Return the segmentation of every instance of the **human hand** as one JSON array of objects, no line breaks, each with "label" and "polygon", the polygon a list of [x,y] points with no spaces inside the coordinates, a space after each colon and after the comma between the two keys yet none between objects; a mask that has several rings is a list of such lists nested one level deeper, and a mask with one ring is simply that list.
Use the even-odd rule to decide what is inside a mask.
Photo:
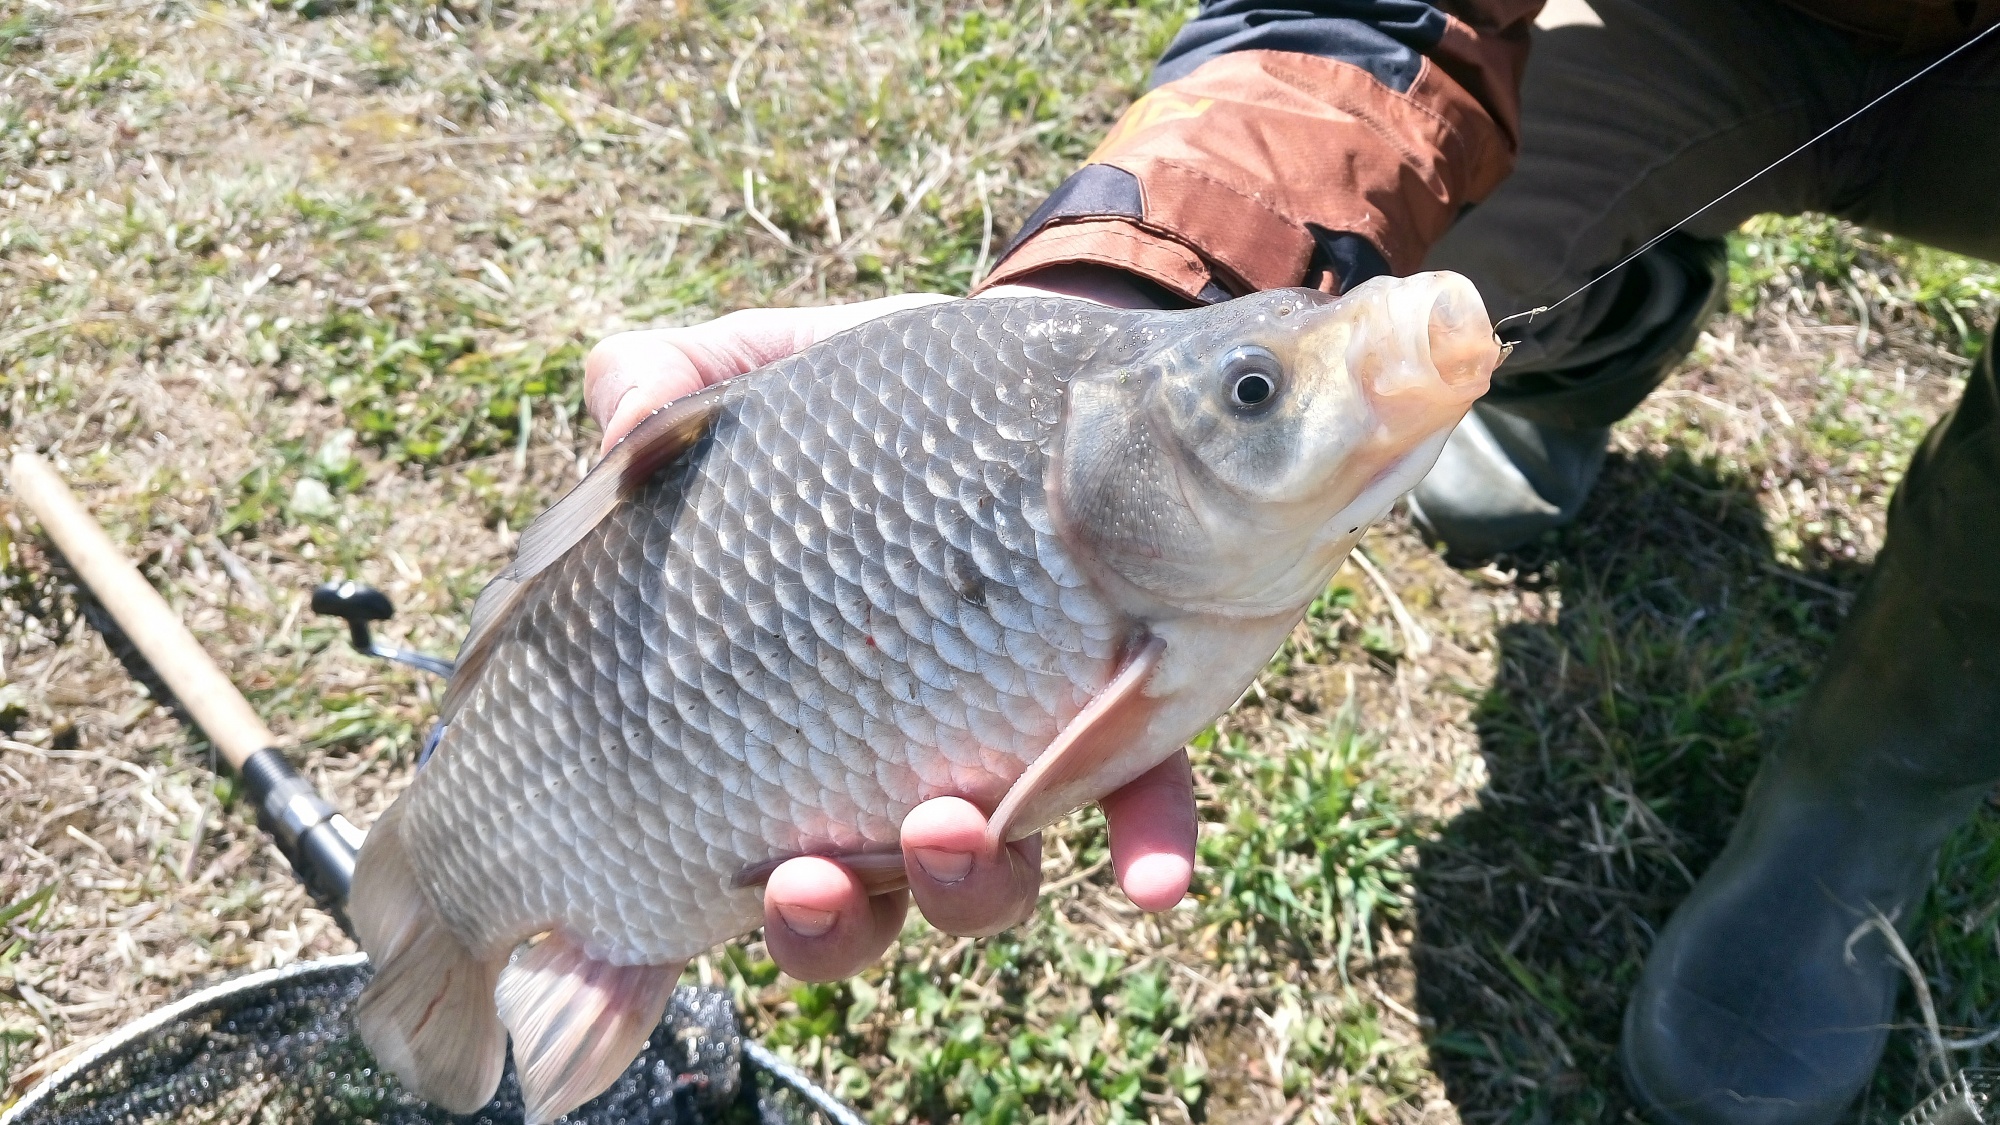
[{"label": "human hand", "polygon": [[[1040,888],[1040,842],[1038,834],[996,849],[986,845],[986,815],[967,800],[941,796],[916,807],[901,825],[901,846],[910,889],[871,896],[855,872],[835,860],[804,856],[776,867],[765,886],[765,941],[779,967],[801,980],[832,980],[848,977],[876,959],[897,938],[911,896],[933,926],[959,936],[988,936],[1018,923],[1030,915]],[[853,304],[812,308],[743,310],[696,326],[620,333],[598,343],[585,362],[585,404],[603,429],[606,450],[654,409],[676,398],[777,360],[874,317],[952,298],[939,294],[910,294]],[[1191,880],[1196,828],[1190,769],[1184,752],[1178,754],[1101,801],[1108,825],[1115,878],[1130,899],[1144,910],[1164,911],[1181,901]],[[981,296],[1063,295],[1131,308],[1148,304],[1146,294],[1121,275],[1073,269],[1038,273],[1034,284],[996,287]]]}]

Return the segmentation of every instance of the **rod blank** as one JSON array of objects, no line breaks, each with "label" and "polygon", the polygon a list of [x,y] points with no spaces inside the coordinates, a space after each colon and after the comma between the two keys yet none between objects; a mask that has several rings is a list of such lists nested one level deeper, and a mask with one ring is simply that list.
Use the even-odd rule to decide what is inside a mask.
[{"label": "rod blank", "polygon": [[266,724],[212,660],[167,603],[107,535],[47,461],[35,453],[25,452],[13,456],[10,475],[14,492],[35,515],[76,572],[174,694],[179,703],[221,751],[226,760],[239,771],[252,754],[276,742]]},{"label": "rod blank", "polygon": [[77,499],[46,459],[25,451],[13,457],[10,476],[15,493],[32,512],[84,582],[238,774],[259,811],[259,818],[310,890],[331,908],[344,930],[350,926],[341,909],[349,889],[362,834],[330,805],[276,748],[271,731],[162,598]]}]

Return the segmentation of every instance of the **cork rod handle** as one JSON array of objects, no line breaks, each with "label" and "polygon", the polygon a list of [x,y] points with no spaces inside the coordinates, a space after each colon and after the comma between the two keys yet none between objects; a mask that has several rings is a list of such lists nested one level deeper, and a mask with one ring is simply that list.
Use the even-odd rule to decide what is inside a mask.
[{"label": "cork rod handle", "polygon": [[249,703],[218,668],[176,614],[107,535],[47,461],[34,453],[24,452],[13,456],[10,476],[14,492],[35,515],[76,572],[175,695],[177,701],[238,771],[255,752],[275,744],[273,735]]}]

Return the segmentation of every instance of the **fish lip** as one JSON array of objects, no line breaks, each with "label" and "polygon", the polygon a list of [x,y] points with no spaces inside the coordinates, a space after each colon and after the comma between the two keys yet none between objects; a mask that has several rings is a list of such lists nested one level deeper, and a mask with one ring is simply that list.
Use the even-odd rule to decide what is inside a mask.
[{"label": "fish lip", "polygon": [[1351,335],[1347,347],[1348,368],[1355,373],[1358,388],[1384,420],[1404,431],[1417,430],[1486,394],[1500,357],[1484,303],[1472,281],[1455,272],[1435,270],[1400,278],[1373,278],[1343,297],[1364,302],[1359,314],[1371,330]]}]

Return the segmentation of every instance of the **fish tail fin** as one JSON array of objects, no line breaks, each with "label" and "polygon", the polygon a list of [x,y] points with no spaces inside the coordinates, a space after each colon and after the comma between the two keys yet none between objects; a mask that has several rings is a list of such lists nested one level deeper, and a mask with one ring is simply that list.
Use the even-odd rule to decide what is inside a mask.
[{"label": "fish tail fin", "polygon": [[397,802],[374,824],[357,861],[348,908],[360,942],[375,966],[375,975],[358,1002],[355,1018],[360,1035],[378,1061],[392,1072],[419,1098],[455,1113],[473,1113],[491,1100],[500,1080],[506,1057],[506,1032],[497,1015],[493,994],[504,955],[480,958],[449,930],[417,883],[398,829],[403,803]]},{"label": "fish tail fin", "polygon": [[496,997],[502,1021],[512,1035],[516,1066],[522,1090],[527,1125],[540,1125],[572,1110],[610,1087],[638,1055],[663,1015],[686,962],[622,967],[591,957],[565,931],[557,930],[501,971]]}]

